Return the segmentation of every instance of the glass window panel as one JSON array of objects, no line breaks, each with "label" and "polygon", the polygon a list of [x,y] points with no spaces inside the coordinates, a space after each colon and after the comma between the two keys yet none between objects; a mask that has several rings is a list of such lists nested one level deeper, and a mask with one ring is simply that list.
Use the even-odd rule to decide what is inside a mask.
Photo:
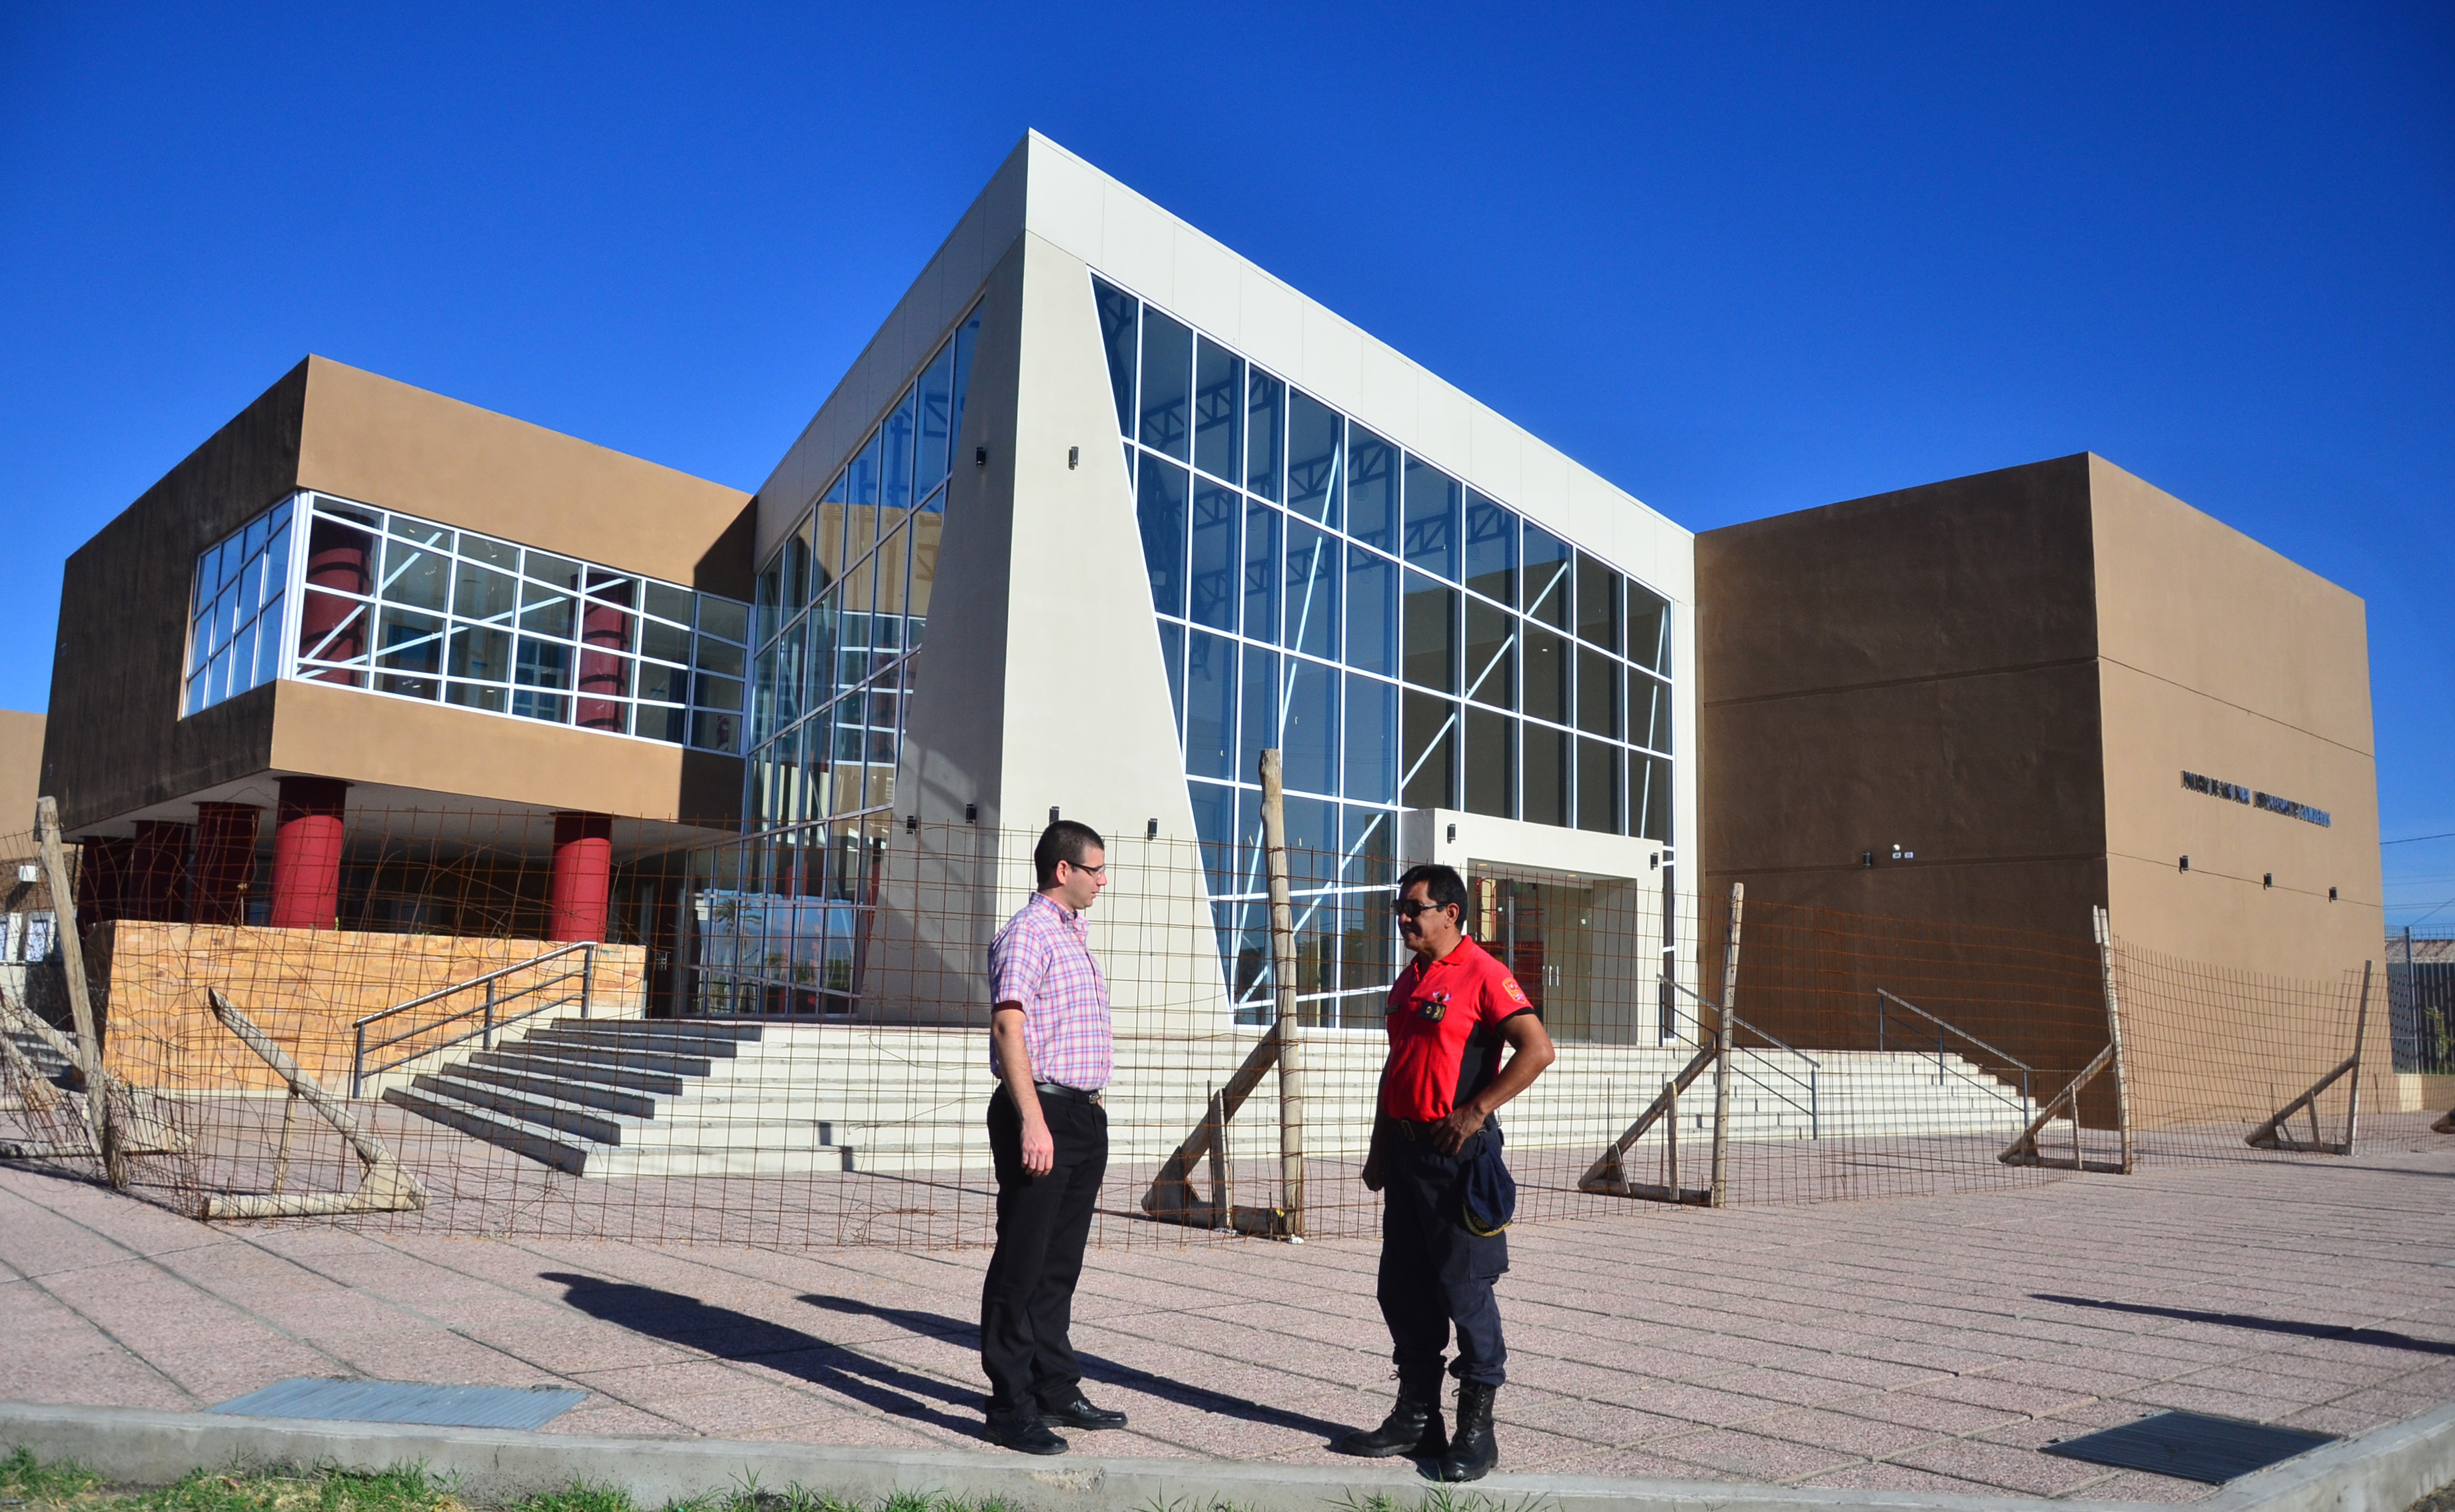
[{"label": "glass window panel", "polygon": [[1405,463],[1405,510],[1404,556],[1410,564],[1453,582],[1460,579],[1459,530],[1460,486],[1454,479],[1411,456]]},{"label": "glass window panel", "polygon": [[1349,673],[1346,675],[1344,789],[1347,797],[1389,803],[1396,799],[1398,745],[1396,740],[1397,689],[1393,684]]},{"label": "glass window panel", "polygon": [[882,508],[894,513],[909,509],[913,501],[913,446],[916,428],[916,393],[908,389],[882,426]]},{"label": "glass window panel", "polygon": [[1511,607],[1515,607],[1518,520],[1512,512],[1471,489],[1466,493],[1464,554],[1467,586],[1478,594]]},{"label": "glass window panel", "polygon": [[805,514],[784,542],[781,560],[781,574],[778,610],[780,616],[788,616],[806,604],[811,595],[811,568],[813,531],[812,518]]},{"label": "glass window panel", "polygon": [[737,678],[743,676],[745,652],[739,646],[703,636],[698,642],[694,663],[699,670]]},{"label": "glass window panel", "polygon": [[1515,720],[1491,710],[1469,707],[1464,715],[1464,775],[1462,806],[1466,811],[1504,817],[1512,817],[1515,753]]},{"label": "glass window panel", "polygon": [[690,657],[691,635],[684,627],[653,619],[642,621],[639,636],[639,649],[642,655],[676,661],[687,661]]},{"label": "glass window panel", "polygon": [[1631,672],[1629,678],[1631,727],[1628,735],[1631,742],[1667,753],[1671,751],[1673,737],[1671,686],[1640,672]]},{"label": "glass window panel", "polygon": [[1530,522],[1524,527],[1523,562],[1524,594],[1527,613],[1562,631],[1570,629],[1570,591],[1571,553],[1564,543]]},{"label": "glass window panel", "polygon": [[1135,352],[1137,347],[1139,304],[1135,297],[1094,277],[1095,298],[1099,312],[1104,349],[1106,354],[1115,406],[1121,433],[1133,435]]},{"label": "glass window panel", "polygon": [[756,580],[754,600],[758,616],[760,643],[763,644],[774,635],[781,627],[784,617],[780,609],[782,579],[782,553],[781,547],[776,555],[761,573]]},{"label": "glass window panel", "polygon": [[1243,557],[1244,634],[1248,638],[1273,643],[1279,640],[1278,595],[1282,567],[1279,560],[1280,526],[1283,516],[1272,507],[1255,500],[1246,511],[1246,531]]},{"label": "glass window panel", "polygon": [[[266,552],[266,592],[269,595],[283,593],[288,585],[288,562],[292,534],[285,522],[274,531]],[[286,505],[281,512],[286,521]]]},{"label": "glass window panel", "polygon": [[1392,562],[1359,548],[1348,550],[1346,664],[1394,677],[1398,670],[1396,625],[1397,568]]},{"label": "glass window panel", "polygon": [[[1392,886],[1397,870],[1394,864],[1396,814],[1385,809],[1349,806],[1344,810],[1344,841],[1348,861],[1340,881],[1349,886],[1383,889]],[[1389,897],[1375,894],[1359,900],[1372,911],[1387,933],[1394,937],[1396,929],[1388,909]]]},{"label": "glass window panel", "polygon": [[[841,600],[844,613],[867,615],[874,606],[875,553],[871,552],[861,557],[840,583]],[[870,512],[868,518],[875,519],[875,512]]]},{"label": "glass window panel", "polygon": [[1532,723],[1522,724],[1522,817],[1526,821],[1565,827],[1570,822],[1567,764],[1569,736],[1564,732]]},{"label": "glass window panel", "polygon": [[1234,775],[1241,780],[1259,780],[1259,753],[1265,748],[1284,745],[1280,718],[1279,655],[1257,646],[1243,647],[1243,675],[1240,699],[1241,739]]},{"label": "glass window panel", "polygon": [[1453,773],[1457,741],[1457,709],[1450,700],[1410,689],[1404,694],[1403,706],[1401,801],[1410,807],[1455,807]]},{"label": "glass window panel", "polygon": [[265,542],[274,512],[269,512],[247,524],[239,534],[241,542],[240,550],[243,556],[252,557],[260,552]]},{"label": "glass window panel", "polygon": [[534,584],[525,584],[523,590],[524,604],[519,620],[519,629],[534,635],[568,638],[572,635],[574,601],[569,597],[544,590]]},{"label": "glass window panel", "polygon": [[443,620],[438,616],[387,607],[378,621],[377,691],[432,699],[440,692],[435,675],[441,671],[443,648]]},{"label": "glass window panel", "polygon": [[789,627],[779,644],[776,656],[775,722],[779,728],[789,725],[800,717],[805,706],[803,699],[804,677],[809,664],[807,660],[810,621],[805,618]]},{"label": "glass window panel", "polygon": [[882,441],[874,432],[863,447],[847,465],[845,474],[845,492],[848,510],[857,515],[862,511],[875,509],[880,504]]},{"label": "glass window panel", "polygon": [[[967,393],[974,353],[981,328],[981,317],[977,305],[971,315],[958,331],[954,341],[955,360],[953,371],[953,411],[950,425],[950,438],[959,447],[967,405]],[[1129,412],[1120,406],[1121,429],[1123,416]]]},{"label": "glass window panel", "polygon": [[[684,668],[668,663],[643,659],[638,665],[638,697],[659,703],[685,703],[689,674]],[[774,659],[772,654],[761,661],[760,671],[762,681],[773,679]],[[772,699],[772,687],[762,688],[762,695]]]},{"label": "glass window panel", "polygon": [[1577,650],[1578,682],[1576,703],[1578,728],[1590,735],[1615,740],[1620,736],[1619,717],[1622,671],[1618,661],[1586,646]]},{"label": "glass window panel", "polygon": [[232,645],[232,692],[235,694],[254,686],[256,654],[257,623],[252,616],[240,629]]},{"label": "glass window panel", "polygon": [[739,716],[731,713],[699,712],[692,716],[692,745],[723,754],[737,754],[741,720]]},{"label": "glass window panel", "polygon": [[446,701],[456,705],[499,713],[506,712],[508,692],[500,686],[477,685],[454,681],[446,684]]},{"label": "glass window panel", "polygon": [[227,646],[211,660],[204,675],[207,702],[218,702],[229,696],[230,655]]},{"label": "glass window panel", "polygon": [[1530,625],[1525,630],[1521,659],[1523,685],[1522,710],[1528,715],[1566,725],[1570,717],[1570,676],[1568,645],[1559,635]]},{"label": "glass window panel", "polygon": [[460,618],[481,622],[497,623],[508,621],[516,606],[518,580],[506,573],[464,560],[456,564],[452,612]]},{"label": "glass window panel", "polygon": [[935,568],[944,522],[943,514],[931,513],[917,516],[907,533],[911,537],[906,610],[908,645],[916,648],[922,643],[923,627],[930,613]]},{"label": "glass window panel", "polygon": [[1670,673],[1670,638],[1671,617],[1667,601],[1632,580],[1627,590],[1630,659],[1655,672]]},{"label": "glass window panel", "polygon": [[1343,420],[1336,413],[1301,392],[1290,388],[1287,392],[1287,504],[1291,512],[1336,529],[1340,523],[1345,469],[1342,464]]},{"label": "glass window panel", "polygon": [[1187,328],[1155,310],[1147,310],[1143,322],[1139,440],[1181,461],[1188,460],[1192,334]]},{"label": "glass window panel", "polygon": [[[1232,633],[1237,629],[1242,498],[1232,491],[1206,481],[1194,485],[1190,534],[1189,616],[1195,623]],[[1175,472],[1165,464],[1153,461],[1148,472]]]},{"label": "glass window panel", "polygon": [[1275,502],[1282,499],[1282,468],[1285,441],[1286,387],[1281,381],[1258,371],[1250,371],[1248,381],[1245,487],[1250,492]]},{"label": "glass window panel", "polygon": [[742,682],[739,678],[717,676],[702,673],[695,675],[693,703],[701,707],[740,712],[742,706]]},{"label": "glass window panel", "polygon": [[1444,692],[1456,692],[1459,667],[1458,592],[1410,570],[1405,574],[1404,632],[1404,676],[1409,683]]},{"label": "glass window panel", "polygon": [[1287,557],[1286,643],[1292,649],[1328,659],[1336,659],[1341,575],[1340,546],[1334,538],[1304,523],[1289,522]]},{"label": "glass window panel", "polygon": [[1636,809],[1637,832],[1645,838],[1667,844],[1673,840],[1673,763],[1665,757],[1640,756],[1633,758],[1631,773],[1631,794]]},{"label": "glass window panel", "polygon": [[699,629],[702,635],[713,635],[736,642],[744,642],[747,638],[747,606],[740,601],[714,595],[699,595]]},{"label": "glass window panel", "polygon": [[519,549],[511,544],[463,532],[458,542],[458,554],[460,557],[509,573],[517,573],[519,564]]},{"label": "glass window panel", "polygon": [[258,622],[256,683],[260,684],[275,680],[279,674],[285,595],[276,595],[266,604]]},{"label": "glass window panel", "polygon": [[693,595],[689,590],[651,580],[645,584],[643,608],[650,615],[687,626],[691,622]]},{"label": "glass window panel", "polygon": [[1400,470],[1398,449],[1357,425],[1349,427],[1347,454],[1348,533],[1360,541],[1394,553],[1398,547]]},{"label": "glass window panel", "polygon": [[455,677],[499,683],[511,679],[512,635],[503,630],[460,626],[454,629],[451,635],[448,672]]},{"label": "glass window panel", "polygon": [[586,573],[585,595],[591,599],[630,608],[637,608],[639,580],[635,575],[591,566]]},{"label": "glass window panel", "polygon": [[1199,470],[1233,483],[1241,480],[1245,364],[1241,358],[1204,336],[1197,339],[1195,363],[1194,419],[1194,463]]},{"label": "glass window panel", "polygon": [[1158,626],[1161,648],[1170,694],[1170,706],[1178,740],[1182,746],[1185,733],[1184,628],[1176,624],[1163,621]]},{"label": "glass window panel", "polygon": [[1471,699],[1499,709],[1515,709],[1515,660],[1518,616],[1471,596],[1465,603],[1465,629],[1467,695]]},{"label": "glass window panel", "polygon": [[1579,829],[1607,834],[1622,834],[1621,802],[1621,765],[1623,754],[1619,747],[1590,738],[1580,738],[1577,743],[1576,820]]},{"label": "glass window panel", "polygon": [[904,608],[910,531],[908,525],[896,529],[881,546],[877,554],[874,612],[882,615],[901,615]]},{"label": "glass window panel", "polygon": [[1186,757],[1187,775],[1232,779],[1236,776],[1235,729],[1237,650],[1234,641],[1197,631],[1188,636],[1186,680]]},{"label": "glass window panel", "polygon": [[1161,614],[1184,617],[1187,611],[1186,575],[1187,521],[1188,477],[1185,471],[1152,457],[1142,468],[1137,501],[1138,521],[1154,606]]},{"label": "glass window panel", "polygon": [[450,558],[413,542],[392,537],[385,542],[380,593],[384,600],[416,608],[440,611],[448,607],[450,584],[448,576]]},{"label": "glass window panel", "polygon": [[579,583],[580,565],[573,560],[531,550],[524,554],[523,570],[526,576],[565,590],[576,589]]},{"label": "glass window panel", "polygon": [[925,496],[947,477],[951,431],[954,344],[943,346],[917,384],[917,442],[914,487],[917,494]]},{"label": "glass window panel", "polygon": [[1208,888],[1214,897],[1235,892],[1234,859],[1235,789],[1225,785],[1190,780],[1187,787]]},{"label": "glass window panel", "polygon": [[1290,656],[1287,665],[1285,716],[1282,737],[1284,782],[1292,789],[1332,795],[1338,791],[1339,673],[1320,663]]},{"label": "glass window panel", "polygon": [[1577,634],[1580,639],[1614,653],[1618,651],[1623,581],[1617,573],[1594,557],[1581,552],[1576,554],[1577,593]]},{"label": "glass window panel", "polygon": [[514,667],[516,682],[524,687],[550,689],[569,689],[573,653],[569,645],[523,635],[518,637]]}]

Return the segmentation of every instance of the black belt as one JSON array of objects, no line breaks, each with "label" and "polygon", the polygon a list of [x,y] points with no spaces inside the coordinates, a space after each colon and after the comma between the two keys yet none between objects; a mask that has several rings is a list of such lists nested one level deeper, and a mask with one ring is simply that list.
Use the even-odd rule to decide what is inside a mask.
[{"label": "black belt", "polygon": [[1098,1090],[1085,1090],[1049,1081],[1034,1082],[1035,1090],[1039,1096],[1061,1100],[1075,1101],[1097,1105],[1102,1103],[1102,1093]]},{"label": "black belt", "polygon": [[[1446,1119],[1413,1120],[1392,1117],[1390,1121],[1402,1136],[1410,1142],[1430,1141],[1446,1123]],[[1469,1141],[1480,1136],[1484,1130],[1494,1126],[1492,1119],[1487,1118],[1485,1124],[1469,1138]]]}]

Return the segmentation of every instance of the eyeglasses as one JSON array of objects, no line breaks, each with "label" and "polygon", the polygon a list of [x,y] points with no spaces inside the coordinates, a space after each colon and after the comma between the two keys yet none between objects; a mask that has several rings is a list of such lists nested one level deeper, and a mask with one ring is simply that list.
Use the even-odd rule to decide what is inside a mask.
[{"label": "eyeglasses", "polygon": [[1440,910],[1450,905],[1402,898],[1391,905],[1391,911],[1400,919],[1411,919],[1424,912]]},{"label": "eyeglasses", "polygon": [[1071,867],[1074,871],[1097,877],[1104,877],[1106,869],[1106,863],[1096,866],[1085,866],[1071,861],[1063,863]]}]

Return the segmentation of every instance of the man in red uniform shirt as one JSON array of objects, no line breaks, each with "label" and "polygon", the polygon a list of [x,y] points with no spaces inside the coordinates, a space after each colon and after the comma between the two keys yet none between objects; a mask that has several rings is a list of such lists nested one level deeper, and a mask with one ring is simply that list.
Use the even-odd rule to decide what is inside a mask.
[{"label": "man in red uniform shirt", "polygon": [[[1466,1186],[1476,1161],[1498,1153],[1499,1128],[1491,1116],[1530,1085],[1556,1056],[1539,1015],[1508,969],[1462,932],[1468,892],[1460,876],[1448,866],[1421,865],[1400,877],[1395,910],[1403,937],[1415,955],[1388,996],[1388,1053],[1364,1184],[1385,1195],[1384,1241],[1378,1275],[1377,1299],[1391,1335],[1399,1385],[1397,1404],[1378,1430],[1349,1434],[1338,1447],[1356,1455],[1438,1457],[1441,1480],[1478,1480],[1498,1462],[1491,1413],[1494,1394],[1504,1380],[1505,1345],[1492,1284],[1508,1266],[1506,1233],[1476,1234],[1465,1221]],[[1449,1435],[1439,1416],[1443,1354],[1455,1325],[1459,1387],[1456,1434]]]}]

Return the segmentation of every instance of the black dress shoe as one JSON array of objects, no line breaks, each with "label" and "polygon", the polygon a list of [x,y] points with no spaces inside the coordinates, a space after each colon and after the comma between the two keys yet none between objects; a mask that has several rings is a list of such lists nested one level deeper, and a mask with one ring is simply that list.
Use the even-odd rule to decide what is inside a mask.
[{"label": "black dress shoe", "polygon": [[1127,1415],[1121,1411],[1099,1408],[1092,1404],[1078,1391],[1067,1401],[1055,1403],[1042,1402],[1042,1414],[1046,1421],[1075,1428],[1089,1430],[1123,1428],[1127,1424]]},{"label": "black dress shoe", "polygon": [[990,1441],[1000,1446],[1029,1454],[1045,1456],[1065,1453],[1069,1447],[1066,1441],[1053,1433],[1040,1417],[990,1418],[986,1427],[986,1436]]}]

